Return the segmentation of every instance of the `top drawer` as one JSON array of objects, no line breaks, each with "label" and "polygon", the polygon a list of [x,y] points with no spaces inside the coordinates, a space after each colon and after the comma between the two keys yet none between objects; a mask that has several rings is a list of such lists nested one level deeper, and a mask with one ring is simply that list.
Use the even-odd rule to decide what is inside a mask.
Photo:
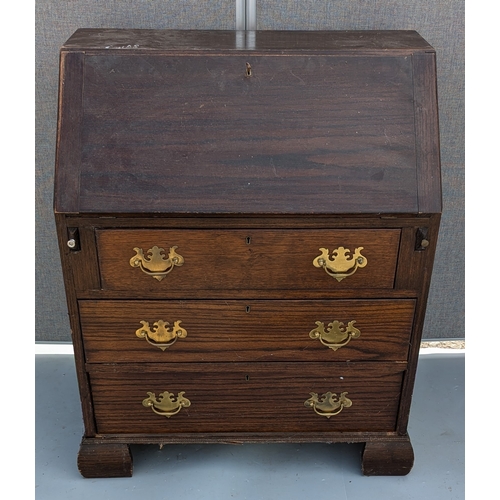
[{"label": "top drawer", "polygon": [[169,295],[191,290],[340,290],[366,288],[393,289],[400,237],[400,229],[362,230],[145,230],[140,229],[114,230],[96,230],[102,290],[131,291],[136,295],[165,293]]}]

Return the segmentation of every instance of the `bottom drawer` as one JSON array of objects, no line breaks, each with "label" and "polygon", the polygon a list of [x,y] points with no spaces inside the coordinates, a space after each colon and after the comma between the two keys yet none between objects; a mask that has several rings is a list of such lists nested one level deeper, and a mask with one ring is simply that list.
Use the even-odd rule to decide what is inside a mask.
[{"label": "bottom drawer", "polygon": [[182,433],[243,432],[395,431],[403,375],[407,363],[366,362],[362,363],[233,363],[187,364],[102,365],[90,365],[90,376],[97,429],[98,434],[159,434]]}]

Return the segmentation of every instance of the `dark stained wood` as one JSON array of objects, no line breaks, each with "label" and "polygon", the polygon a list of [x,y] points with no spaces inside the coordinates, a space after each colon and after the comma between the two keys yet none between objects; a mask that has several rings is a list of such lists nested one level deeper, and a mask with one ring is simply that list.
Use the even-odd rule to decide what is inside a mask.
[{"label": "dark stained wood", "polygon": [[[282,213],[411,212],[417,211],[412,76],[411,60],[408,56],[382,58],[360,57],[293,57],[248,55],[219,57],[186,56],[170,60],[160,55],[125,56],[121,54],[88,56],[85,60],[83,135],[79,209],[83,212],[106,210],[121,212],[212,213]],[[246,76],[246,63],[252,66],[252,78]]]},{"label": "dark stained wood", "polygon": [[97,214],[82,216],[69,214],[66,218],[68,226],[87,226],[97,229],[109,229],[116,228],[127,229],[131,227],[146,229],[295,229],[363,229],[367,228],[382,229],[391,229],[418,225],[429,225],[430,216],[418,214],[404,214],[386,215],[380,214],[325,216],[298,215],[284,217],[268,216],[209,216],[205,215],[177,216],[162,214],[113,214]]},{"label": "dark stained wood", "polygon": [[415,220],[415,225],[407,227],[402,230],[400,250],[400,258],[396,278],[396,288],[406,289],[418,289],[423,290],[427,282],[425,279],[432,270],[432,266],[434,255],[438,240],[439,220],[439,213],[432,216],[426,225],[428,230],[427,235],[427,239],[430,245],[424,250],[416,250],[415,245],[419,228],[418,220]]},{"label": "dark stained wood", "polygon": [[56,143],[55,179],[54,192],[54,207],[56,212],[70,213],[79,211],[80,176],[81,160],[81,128],[83,116],[82,102],[83,86],[83,75],[84,57],[81,52],[71,52],[69,53],[61,53],[60,62],[59,101],[57,134]]},{"label": "dark stained wood", "polygon": [[[404,475],[413,467],[413,454],[407,427],[440,219],[441,199],[435,57],[434,49],[414,31],[257,32],[254,40],[241,32],[81,29],[62,47],[54,206],[85,429],[77,465],[84,477],[119,477],[133,474],[129,443],[366,442],[361,466],[365,475]],[[332,251],[341,246],[354,250],[359,246],[369,265],[339,282],[311,264],[322,246]],[[146,251],[155,245],[168,249],[175,245],[185,261],[159,282],[128,264],[136,246]],[[181,320],[189,335],[163,351],[134,335],[141,321],[161,321]],[[335,352],[309,336],[317,321],[355,321],[362,335]],[[184,392],[192,404],[168,419],[141,405],[149,392]],[[312,391],[321,394],[346,392],[354,404],[328,419],[303,406]],[[68,228],[78,232],[80,247],[72,251],[67,245]],[[418,229],[426,227],[427,248],[417,244]]]},{"label": "dark stained wood", "polygon": [[401,406],[399,412],[398,432],[405,433],[408,425],[412,397],[419,355],[419,348],[422,337],[427,302],[432,274],[432,268],[437,245],[437,239],[440,220],[440,214],[434,214],[430,226],[428,235],[430,244],[424,252],[415,252],[415,254],[420,254],[421,267],[422,271],[420,275],[420,288],[418,296],[415,318],[411,342],[414,348],[410,349],[408,358],[409,362],[409,369],[405,375],[402,390]]},{"label": "dark stained wood", "polygon": [[[85,62],[84,105],[80,209],[84,213],[104,209],[122,212],[157,211],[175,213],[319,213],[416,211],[414,120],[412,113],[412,71],[409,57],[368,59],[361,57],[307,57],[249,56],[210,57],[191,56],[167,60],[161,56],[87,56]],[[246,63],[252,66],[252,78],[246,76]]]},{"label": "dark stained wood", "polygon": [[[300,361],[391,360],[406,361],[414,312],[414,300],[393,300],[279,301],[80,301],[79,306],[87,363],[159,362],[276,361],[296,361],[300,352]],[[152,330],[157,320],[169,321],[170,325],[179,320],[188,333],[186,337],[177,340],[174,345],[163,351],[134,334],[141,326],[141,321],[148,321]],[[344,322],[344,329],[353,320],[361,335],[335,351],[308,335],[321,320],[326,328],[334,320]]]},{"label": "dark stained wood", "polygon": [[[209,432],[241,432],[374,431],[394,431],[403,371],[407,363],[258,363],[245,363],[171,364],[165,363],[115,366],[93,364],[89,367],[98,433],[134,433],[139,427],[143,433]],[[329,391],[336,393],[347,392],[353,406],[328,419],[316,414],[312,408],[305,407],[304,403],[314,391],[320,396]],[[176,396],[182,390],[192,404],[168,419],[156,414],[149,408],[143,406],[142,402],[152,391],[157,397],[166,390]]]},{"label": "dark stained wood", "polygon": [[400,261],[399,259],[395,283],[396,288],[405,289],[411,289],[421,286],[421,278],[424,271],[423,266],[427,262],[428,252],[419,252],[415,251],[416,234],[418,229],[417,225],[403,228],[401,236],[400,251]]},{"label": "dark stained wood", "polygon": [[436,62],[434,52],[425,52],[412,55],[413,60],[415,88],[414,104],[415,108],[415,126],[417,153],[418,203],[420,213],[440,213],[442,208],[441,201],[440,149],[438,116]]},{"label": "dark stained wood", "polygon": [[[366,288],[393,288],[399,242],[400,230],[386,230],[283,231],[273,230],[175,231],[119,230],[97,231],[97,241],[103,289],[112,290],[128,290],[137,297],[146,293],[153,297],[168,292],[172,296],[185,294],[186,290],[205,290],[208,295],[210,290],[293,289],[336,290]],[[327,274],[324,269],[313,267],[313,260],[321,254],[319,249],[324,247],[331,251],[342,246],[354,252],[357,247],[363,247],[362,254],[368,261],[366,267],[358,269],[354,274],[339,282]],[[155,245],[168,251],[170,247],[177,246],[177,251],[184,259],[184,264],[173,269],[162,281],[158,281],[130,265],[130,259],[136,255],[135,247],[142,248],[144,254]]]},{"label": "dark stained wood", "polygon": [[[64,45],[62,50],[99,50],[114,51],[118,50],[139,51],[202,51],[206,52],[217,51],[233,51],[243,48],[240,39],[244,33],[235,31],[200,30],[109,29],[95,28],[83,28],[77,30]],[[362,52],[398,51],[434,50],[416,31],[409,30],[335,31],[305,31],[255,31],[255,44],[251,48],[256,51],[280,51],[284,50],[288,53],[334,51],[344,50]]]},{"label": "dark stained wood", "polygon": [[124,444],[155,444],[159,445],[174,444],[231,444],[238,445],[250,443],[361,443],[368,441],[383,441],[402,440],[401,436],[395,432],[350,432],[334,433],[327,431],[318,432],[306,430],[294,433],[274,431],[270,432],[237,432],[199,433],[139,434],[106,434],[95,439],[101,442]]},{"label": "dark stained wood", "polygon": [[83,477],[87,478],[120,477],[131,477],[133,469],[133,462],[131,453],[128,445],[124,444],[110,443],[105,443],[98,440],[86,440],[84,439],[81,444],[77,460],[78,468]]},{"label": "dark stained wood", "polygon": [[[136,213],[151,211],[167,213],[302,213],[325,214],[380,212],[395,213],[418,211],[418,184],[424,184],[428,168],[417,179],[415,151],[424,153],[434,134],[425,132],[437,109],[434,94],[428,92],[426,84],[435,76],[434,66],[425,67],[425,81],[414,80],[414,63],[431,48],[414,32],[345,33],[341,32],[259,34],[261,49],[237,53],[227,50],[227,43],[217,44],[236,33],[119,31],[84,31],[77,34],[67,47],[103,47],[104,51],[87,53],[84,58],[85,72],[75,73],[69,65],[67,71],[83,78],[83,111],[76,116],[65,115],[70,128],[82,134],[75,138],[66,170],[68,179],[60,179],[56,202],[60,211],[109,211]],[[143,51],[132,47],[148,47],[147,43],[120,44],[120,37],[156,39],[156,47]],[[295,57],[285,57],[274,48],[286,43],[288,50],[299,50]],[[74,187],[71,196],[63,197],[66,182]],[[246,63],[252,66],[252,77],[246,76]],[[165,54],[165,47],[172,47],[173,55]],[[420,99],[414,106],[414,92]],[[404,51],[387,52],[393,47]],[[428,159],[418,160],[425,167]],[[415,122],[420,130],[415,137]]]},{"label": "dark stained wood", "polygon": [[89,383],[88,374],[82,361],[85,359],[83,340],[80,329],[80,321],[78,308],[78,304],[76,298],[76,289],[72,270],[73,270],[72,264],[70,258],[70,251],[67,245],[67,232],[65,222],[65,217],[63,214],[55,213],[55,220],[65,289],[68,309],[68,315],[71,331],[71,336],[76,365],[76,372],[81,402],[84,427],[86,436],[93,436],[95,433],[95,423],[92,404],[92,398]]},{"label": "dark stained wood", "polygon": [[365,445],[362,457],[362,471],[364,475],[369,476],[387,476],[385,475],[400,476],[407,475],[412,469],[414,462],[414,452],[409,438],[406,439],[381,441],[368,441]]},{"label": "dark stained wood", "polygon": [[95,242],[95,233],[94,228],[86,226],[78,228],[78,232],[80,243],[80,250],[74,251],[66,247],[65,251],[72,273],[74,282],[74,286],[77,292],[93,289],[100,289],[100,280],[99,269],[97,263],[97,250]]},{"label": "dark stained wood", "polygon": [[[312,290],[284,290],[274,289],[272,290],[214,290],[209,297],[207,292],[203,290],[189,290],[182,294],[177,293],[172,294],[167,291],[161,294],[150,293],[148,297],[138,294],[137,299],[142,300],[152,299],[157,300],[208,300],[251,300],[308,300],[359,299],[361,294],[356,290],[332,291],[320,290],[316,293]],[[363,299],[378,299],[382,296],[387,299],[414,299],[416,294],[415,290],[408,289],[398,290],[384,290],[383,294],[377,289],[368,289],[362,293]],[[130,292],[122,291],[108,291],[94,290],[79,293],[79,299],[84,300],[130,300]]]}]

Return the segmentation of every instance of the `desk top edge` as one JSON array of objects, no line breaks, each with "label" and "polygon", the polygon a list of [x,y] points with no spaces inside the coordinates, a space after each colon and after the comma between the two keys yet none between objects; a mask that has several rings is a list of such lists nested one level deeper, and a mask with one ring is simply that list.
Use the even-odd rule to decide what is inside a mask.
[{"label": "desk top edge", "polygon": [[417,51],[434,52],[433,47],[414,30],[378,30],[332,31],[328,30],[316,31],[278,31],[270,30],[248,31],[226,30],[173,30],[80,28],[62,46],[61,51],[110,50],[184,51],[205,52],[226,50],[259,51],[266,52],[297,51],[314,53],[344,51]]}]

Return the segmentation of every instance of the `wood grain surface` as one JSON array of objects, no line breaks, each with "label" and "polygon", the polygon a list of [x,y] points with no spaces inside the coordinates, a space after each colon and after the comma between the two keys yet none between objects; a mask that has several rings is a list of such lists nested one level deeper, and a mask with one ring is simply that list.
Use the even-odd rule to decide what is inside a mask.
[{"label": "wood grain surface", "polygon": [[[330,431],[394,431],[396,423],[402,376],[407,363],[216,363],[202,364],[189,363],[185,364],[90,365],[90,375],[98,433],[150,433],[263,432],[280,431],[285,432]],[[313,391],[320,396],[329,391],[335,393],[347,392],[353,406],[328,419],[303,405]],[[141,404],[151,391],[157,396],[166,391],[176,395],[183,390],[191,405],[170,418],[162,417]]]},{"label": "wood grain surface", "polygon": [[[233,53],[242,48],[238,42],[241,32],[230,30],[172,30],[144,29],[80,28],[63,45],[62,50],[102,50],[111,51],[131,49],[135,52],[147,51],[176,52],[213,52],[229,50]],[[333,31],[329,30],[317,31],[312,30],[304,31],[298,30],[286,31],[256,30],[255,35],[255,45],[251,50],[268,52],[285,50],[289,53],[316,53],[324,51],[353,51],[357,53],[406,52],[418,50],[433,51],[432,47],[415,30],[349,30]]]},{"label": "wood grain surface", "polygon": [[[191,290],[230,290],[343,289],[373,288],[380,289],[393,287],[400,237],[400,230],[325,230],[307,231],[249,230],[219,231],[213,230],[153,231],[132,229],[128,230],[97,231],[97,242],[103,289],[116,290],[128,290],[134,298],[145,292],[160,296],[163,290],[169,290],[170,295]],[[134,247],[143,248],[144,254],[155,245],[165,249],[167,255],[170,247],[177,246],[177,251],[184,259],[184,265],[175,268],[160,282],[130,265],[129,261],[135,254]],[[321,254],[319,248],[328,248],[330,252],[342,246],[354,253],[356,248],[363,247],[361,253],[368,261],[366,267],[358,269],[354,274],[339,282],[322,269],[313,266],[313,260]]]},{"label": "wood grain surface", "polygon": [[[415,300],[407,300],[265,301],[248,300],[244,301],[80,301],[79,305],[86,360],[91,363],[163,362],[280,361],[406,360],[413,320]],[[176,340],[175,344],[163,351],[134,334],[141,326],[141,321],[147,321],[152,329],[157,320],[167,321],[172,325],[179,319],[188,336]],[[348,344],[335,351],[308,335],[316,326],[316,321],[322,321],[327,329],[329,322],[342,321],[344,330],[350,321],[355,321],[354,325],[361,333],[359,337],[350,340]]]},{"label": "wood grain surface", "polygon": [[[244,55],[167,57],[150,55],[135,56],[129,54],[86,56],[84,75],[80,211],[87,212],[109,210],[121,212],[222,213],[336,213],[377,211],[382,212],[414,212],[418,210],[415,168],[415,140],[411,57],[346,57],[324,56],[293,57]],[[247,63],[251,67],[252,77],[246,74]]]},{"label": "wood grain surface", "polygon": [[[251,47],[241,43],[241,33],[229,31],[80,29],[61,48],[58,126],[54,205],[85,429],[77,465],[84,477],[131,476],[133,464],[128,444],[182,442],[367,442],[362,459],[364,475],[407,474],[413,464],[413,451],[406,431],[440,219],[441,195],[435,50],[414,31],[256,32]],[[359,247],[368,264],[340,282],[312,264],[324,247],[331,253],[342,246],[353,252]],[[129,264],[139,247],[146,255],[153,246],[176,249],[185,261],[159,281]],[[188,334],[163,351],[135,335],[142,322],[161,322],[181,321]],[[361,335],[335,351],[308,335],[318,322],[328,323],[354,321]],[[346,392],[353,405],[328,419],[303,404],[313,393],[322,394]],[[183,393],[192,403],[168,419],[141,404],[153,392],[157,398],[163,392]],[[69,235],[79,240],[76,248],[67,247]]]},{"label": "wood grain surface", "polygon": [[133,470],[133,461],[129,446],[127,444],[109,443],[105,443],[95,440],[92,442],[82,441],[78,455],[77,464],[79,472],[86,478],[119,477],[131,477]]}]

